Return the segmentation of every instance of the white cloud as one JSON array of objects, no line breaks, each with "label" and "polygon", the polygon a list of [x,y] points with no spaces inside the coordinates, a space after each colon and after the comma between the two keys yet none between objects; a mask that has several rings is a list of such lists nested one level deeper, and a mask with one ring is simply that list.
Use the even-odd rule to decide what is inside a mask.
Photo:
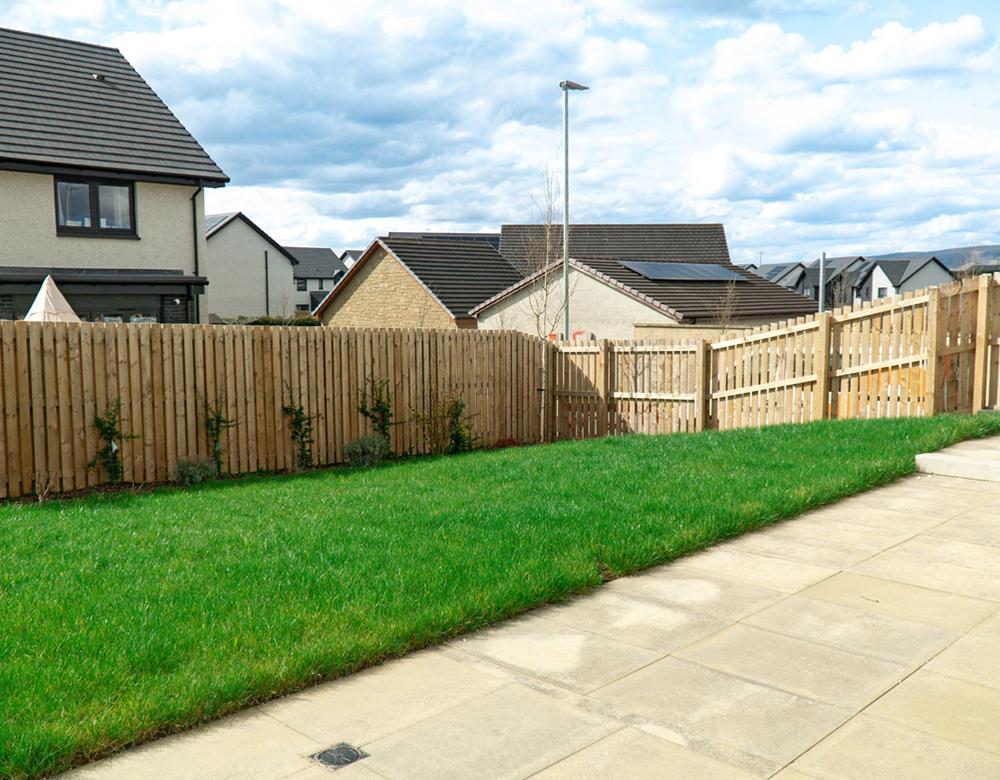
[{"label": "white cloud", "polygon": [[894,21],[874,30],[870,39],[853,43],[847,49],[834,44],[803,57],[802,63],[811,74],[826,80],[866,80],[901,76],[915,73],[988,67],[988,61],[983,58],[984,48],[989,42],[989,36],[981,18],[965,14],[955,21],[944,23],[934,22],[918,30],[914,30]]}]

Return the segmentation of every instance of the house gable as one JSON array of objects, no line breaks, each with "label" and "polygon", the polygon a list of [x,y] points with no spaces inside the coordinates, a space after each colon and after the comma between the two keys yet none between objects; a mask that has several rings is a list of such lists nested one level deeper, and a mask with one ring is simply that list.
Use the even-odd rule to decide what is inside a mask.
[{"label": "house gable", "polygon": [[[292,300],[293,286],[292,272],[295,261],[286,251],[244,215],[238,213],[216,224],[208,232],[207,273],[209,280],[207,295],[209,313],[227,319],[243,316],[254,317],[264,315],[289,316],[294,308]],[[218,215],[206,218],[210,225]]]},{"label": "house gable", "polygon": [[[675,327],[679,321],[659,308],[613,286],[584,267],[574,264],[570,270],[569,284],[571,292],[570,329],[595,333],[599,338],[633,338],[635,324],[641,322]],[[537,275],[514,291],[476,309],[480,329],[512,329],[542,337],[562,332],[562,287],[561,272],[553,272],[548,275]]]},{"label": "house gable", "polygon": [[412,274],[409,270],[380,243],[376,242],[365,253],[362,258],[316,310],[325,325],[343,327],[455,328],[457,323],[447,311]]}]

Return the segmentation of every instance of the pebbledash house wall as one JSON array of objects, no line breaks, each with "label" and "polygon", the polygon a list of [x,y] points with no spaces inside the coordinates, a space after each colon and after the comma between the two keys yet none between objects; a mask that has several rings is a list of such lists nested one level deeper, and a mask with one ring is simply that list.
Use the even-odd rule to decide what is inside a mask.
[{"label": "pebbledash house wall", "polygon": [[[135,217],[138,239],[58,236],[56,232],[54,177],[48,174],[0,171],[0,266],[52,267],[94,269],[166,269],[180,271],[187,275],[195,274],[194,241],[198,242],[199,274],[205,277],[207,270],[207,248],[204,232],[204,191],[198,194],[196,202],[196,224],[193,231],[191,198],[198,189],[193,185],[183,185],[135,182]],[[200,308],[200,322],[207,322],[207,295],[198,297]]]},{"label": "pebbledash house wall", "polygon": [[[290,316],[293,312],[294,284],[292,263],[275,245],[265,239],[241,219],[236,217],[208,239],[208,285],[206,293],[209,313],[228,319],[242,316],[255,317],[267,314],[274,316]],[[267,269],[265,282],[265,265]]]},{"label": "pebbledash house wall", "polygon": [[[571,267],[569,276],[570,294],[570,332],[583,331],[594,334],[595,338],[633,339],[634,323],[641,322],[671,327],[677,326],[677,321]],[[479,328],[515,330],[542,337],[550,335],[540,330],[562,333],[562,302],[563,292],[561,271],[557,271],[544,283],[540,280],[482,311],[478,316]],[[540,317],[535,316],[547,302],[549,308],[542,322],[547,328],[539,326]]]},{"label": "pebbledash house wall", "polygon": [[321,314],[322,324],[337,327],[429,328],[442,329],[458,327],[450,315],[396,258],[380,248],[364,264],[353,278],[340,282],[338,295]]}]

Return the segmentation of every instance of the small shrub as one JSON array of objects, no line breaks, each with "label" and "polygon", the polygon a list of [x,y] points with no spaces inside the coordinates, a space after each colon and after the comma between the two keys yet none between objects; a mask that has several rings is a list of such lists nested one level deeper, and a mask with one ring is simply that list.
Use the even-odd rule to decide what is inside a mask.
[{"label": "small shrub", "polygon": [[465,401],[456,395],[451,395],[440,401],[433,403],[429,412],[414,410],[414,420],[422,431],[429,450],[433,454],[455,454],[473,449],[475,442],[470,428],[464,419]]},{"label": "small shrub", "polygon": [[255,318],[246,323],[250,325],[279,326],[287,326],[308,327],[321,326],[322,322],[317,318],[310,315],[299,315],[290,317],[272,316],[264,316]]},{"label": "small shrub", "polygon": [[120,442],[139,439],[137,435],[123,432],[122,426],[125,421],[123,417],[123,404],[120,396],[110,404],[103,415],[98,415],[94,421],[103,445],[97,452],[95,457],[87,466],[91,468],[103,467],[110,483],[118,483],[122,481],[124,471],[120,453]]},{"label": "small shrub", "polygon": [[222,456],[223,450],[221,442],[222,431],[236,426],[236,420],[226,418],[223,409],[223,399],[220,393],[216,399],[214,406],[210,405],[209,400],[205,398],[205,417],[204,424],[214,463],[216,476],[221,476],[222,470]]},{"label": "small shrub", "polygon": [[[309,468],[313,465],[311,447],[314,440],[312,426],[314,417],[307,414],[305,410],[301,404],[296,404],[294,400],[290,398],[289,402],[282,407],[285,415],[290,418],[291,428],[291,437],[296,447],[297,469],[304,469]],[[290,397],[292,392],[288,387]]]},{"label": "small shrub", "polygon": [[347,443],[344,447],[345,457],[352,466],[372,467],[378,465],[388,459],[390,455],[389,448],[385,438],[379,435],[374,435],[360,438]]},{"label": "small shrub", "polygon": [[173,470],[174,481],[184,486],[192,486],[211,479],[216,473],[215,463],[210,459],[197,457],[179,459],[175,464]]},{"label": "small shrub", "polygon": [[369,378],[365,386],[359,389],[359,413],[370,420],[375,433],[384,439],[387,451],[391,449],[391,429],[394,424],[392,408],[392,398],[389,386],[389,380]]}]

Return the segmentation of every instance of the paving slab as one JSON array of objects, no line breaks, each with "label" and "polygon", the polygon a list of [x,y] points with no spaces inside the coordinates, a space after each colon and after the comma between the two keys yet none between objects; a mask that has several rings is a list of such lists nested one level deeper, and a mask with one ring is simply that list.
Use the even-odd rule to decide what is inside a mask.
[{"label": "paving slab", "polygon": [[933,559],[923,555],[917,555],[897,548],[885,551],[852,567],[852,571],[882,578],[976,598],[1000,601],[1000,578],[982,571]]},{"label": "paving slab", "polygon": [[800,596],[795,596],[747,618],[744,622],[767,630],[869,656],[894,663],[916,665],[923,663],[958,637],[958,633],[934,626],[872,613],[868,611]]},{"label": "paving slab", "polygon": [[900,481],[900,483],[907,483],[912,482],[918,486],[937,490],[942,489],[947,491],[956,490],[987,493],[1000,495],[1000,483],[952,477],[922,474],[918,474]]},{"label": "paving slab", "polygon": [[982,636],[1000,641],[1000,611],[992,617],[984,621],[973,629],[971,633],[978,636]]},{"label": "paving slab", "polygon": [[155,778],[159,780],[186,780],[209,777],[220,780],[267,780],[285,777],[309,768],[307,756],[327,746],[302,734],[255,709],[251,709],[209,725],[199,730],[167,737],[101,762],[80,768],[65,775],[66,780],[134,780],[138,778]]},{"label": "paving slab", "polygon": [[867,714],[884,719],[976,749],[1000,754],[1000,690],[967,682],[920,669],[865,710]]},{"label": "paving slab", "polygon": [[1000,640],[971,634],[963,637],[947,648],[928,663],[925,668],[931,671],[986,686],[1000,689]]},{"label": "paving slab", "polygon": [[971,510],[952,520],[941,524],[929,532],[934,538],[946,538],[969,542],[996,547],[1000,547],[1000,505],[990,505],[980,509]]},{"label": "paving slab", "polygon": [[997,451],[990,451],[995,456],[989,459],[981,457],[984,453],[953,454],[937,453],[922,454],[917,456],[917,467],[922,472],[940,475],[995,482],[1000,483],[1000,459],[997,455]]},{"label": "paving slab", "polygon": [[807,597],[914,622],[929,624],[956,631],[968,630],[996,612],[1000,603],[963,596],[851,572],[843,572],[803,590],[800,595]]},{"label": "paving slab", "polygon": [[729,543],[724,543],[711,548],[706,551],[683,558],[671,564],[671,570],[680,574],[704,574],[791,593],[795,592],[838,573],[838,568],[826,567],[753,553]]},{"label": "paving slab", "polygon": [[847,707],[861,708],[904,678],[910,671],[910,667],[741,624],[736,624],[714,636],[682,650],[674,656],[805,697]]},{"label": "paving slab", "polygon": [[437,651],[425,651],[330,683],[325,683],[262,705],[261,711],[301,733],[322,743],[324,747],[341,742],[354,744],[379,738],[439,712],[493,691],[507,684],[502,677],[487,674],[449,658]]},{"label": "paving slab", "polygon": [[[900,551],[955,565],[978,570],[1000,578],[1000,547],[969,542],[930,534],[926,534],[910,539],[898,545],[896,549]],[[1000,517],[996,523],[1000,529]]]},{"label": "paving slab", "polygon": [[614,777],[636,780],[658,780],[667,776],[673,780],[702,780],[707,777],[716,780],[751,780],[758,775],[722,762],[675,743],[660,738],[630,726],[612,734],[535,775],[538,780],[603,780]]},{"label": "paving slab", "polygon": [[863,512],[867,509],[889,510],[912,515],[923,516],[940,521],[954,517],[974,507],[985,503],[986,496],[980,493],[953,491],[949,494],[949,502],[945,504],[937,500],[934,491],[916,487],[894,488],[889,487],[877,492],[871,492],[842,501],[838,506],[848,511],[853,510]]},{"label": "paving slab", "polygon": [[877,551],[869,547],[849,543],[818,538],[792,537],[777,530],[773,533],[768,530],[759,531],[742,538],[733,544],[740,549],[777,558],[786,559],[829,568],[842,569],[867,559]]},{"label": "paving slab", "polygon": [[787,592],[736,581],[708,574],[693,574],[675,573],[668,567],[662,567],[652,572],[639,576],[623,578],[609,583],[606,587],[615,592],[652,600],[661,603],[732,620],[736,620],[787,597]]},{"label": "paving slab", "polygon": [[[944,780],[948,778],[967,780],[994,780],[1000,776],[1000,757],[876,718],[860,714],[803,755],[790,767],[818,780],[841,780],[845,778],[864,778],[894,780]],[[785,774],[779,773],[778,778],[784,778]]]},{"label": "paving slab", "polygon": [[637,598],[615,590],[601,589],[597,592],[577,599],[566,604],[547,608],[543,616],[554,622],[568,625],[630,644],[657,650],[666,653],[715,633],[730,624],[728,620],[706,613],[693,611],[643,598]]},{"label": "paving slab", "polygon": [[[317,762],[310,762],[310,766],[293,774],[280,778],[280,780],[385,780],[382,776],[367,767],[363,758],[357,762],[334,770]],[[336,771],[336,775],[332,775],[332,771]]]},{"label": "paving slab", "polygon": [[754,756],[779,766],[788,762],[828,733],[851,715],[851,710],[776,689],[673,657],[668,657],[594,692],[591,696],[611,704],[620,716],[640,717],[656,722],[677,736],[677,741],[731,763],[740,763],[739,754],[743,754],[742,765],[750,769],[761,766],[748,759]]},{"label": "paving slab", "polygon": [[822,540],[861,548],[871,553],[883,550],[898,544],[914,536],[916,532],[911,529],[868,525],[831,515],[805,517],[797,522],[786,522],[768,531],[767,536],[772,539],[795,541],[803,541]]},{"label": "paving slab", "polygon": [[552,621],[545,617],[529,616],[474,635],[461,644],[462,650],[514,668],[540,678],[564,685],[578,692],[586,692],[612,681],[663,656],[664,652],[630,644]]},{"label": "paving slab", "polygon": [[364,760],[368,768],[387,778],[428,779],[487,777],[492,778],[524,778],[584,748],[621,727],[618,723],[571,706],[517,684],[513,684],[361,747],[371,755]]},{"label": "paving slab", "polygon": [[802,516],[802,520],[809,523],[830,519],[860,525],[908,532],[912,535],[930,530],[943,522],[942,518],[934,516],[918,515],[886,509],[878,506],[852,504],[845,500]]}]

